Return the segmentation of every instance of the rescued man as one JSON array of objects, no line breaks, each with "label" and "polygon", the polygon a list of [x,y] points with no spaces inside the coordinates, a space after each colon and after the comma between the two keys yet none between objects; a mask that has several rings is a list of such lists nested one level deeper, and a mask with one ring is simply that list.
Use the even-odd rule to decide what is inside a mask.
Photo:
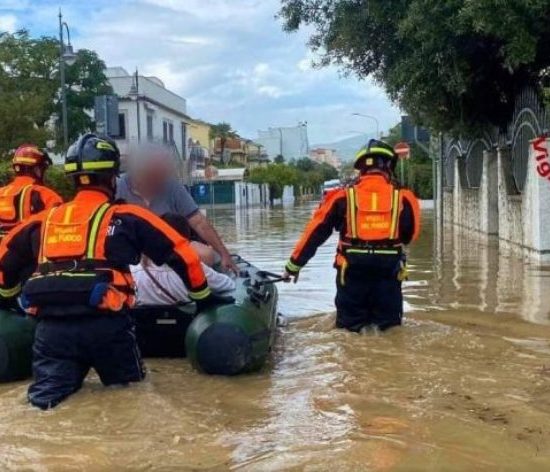
[{"label": "rescued man", "polygon": [[406,276],[406,262],[403,247],[418,238],[420,226],[420,213],[418,200],[410,190],[400,187],[393,179],[397,156],[391,146],[381,141],[373,140],[357,153],[354,166],[361,174],[353,185],[330,192],[317,209],[296,246],[285,268],[285,279],[297,281],[300,271],[315,254],[318,247],[326,241],[335,229],[340,235],[334,266],[337,270],[336,284],[337,292],[335,303],[337,311],[336,326],[357,332],[370,327],[382,330],[401,324],[403,311],[402,281]]},{"label": "rescued man", "polygon": [[202,213],[184,185],[175,179],[176,172],[174,158],[171,152],[164,147],[153,144],[144,144],[141,148],[135,151],[128,161],[127,171],[119,180],[117,187],[117,197],[131,203],[148,208],[159,216],[166,214],[178,214],[186,218],[192,229],[205,244],[200,250],[204,258],[214,263],[219,261],[222,268],[237,273],[237,268],[229,252],[218,233],[210,222]]},{"label": "rescued man", "polygon": [[[226,301],[211,294],[199,258],[187,241],[156,215],[138,206],[115,203],[114,198],[121,155],[113,142],[88,133],[70,147],[66,155],[65,173],[74,180],[77,192],[74,200],[31,217],[8,234],[0,246],[0,296],[11,297],[17,296],[23,283],[21,299],[28,314],[38,319],[33,348],[33,369],[34,381],[28,389],[28,398],[32,404],[42,409],[52,408],[80,389],[90,367],[95,369],[104,385],[116,385],[140,381],[145,377],[141,358],[136,342],[134,324],[128,310],[134,305],[135,291],[129,265],[138,263],[143,253],[158,265],[168,264],[189,288],[189,297],[202,307]],[[37,270],[28,281],[21,280],[21,275],[30,266]]]},{"label": "rescued man", "polygon": [[[180,278],[169,265],[165,264],[161,266],[156,265],[146,256],[142,256],[140,264],[130,266],[137,290],[136,306],[171,305],[184,304],[190,301],[187,288]],[[214,294],[227,294],[235,289],[235,281],[227,275],[214,270],[203,261],[202,267],[209,287]],[[185,218],[179,215],[167,214],[161,218],[186,239],[190,239],[190,228]],[[191,246],[195,249],[196,242],[192,241]]]}]

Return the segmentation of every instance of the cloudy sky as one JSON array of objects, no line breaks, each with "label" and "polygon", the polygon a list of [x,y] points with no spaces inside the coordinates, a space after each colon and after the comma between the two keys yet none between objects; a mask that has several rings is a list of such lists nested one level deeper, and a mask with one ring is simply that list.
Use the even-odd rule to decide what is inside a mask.
[{"label": "cloudy sky", "polygon": [[57,14],[60,6],[71,29],[74,46],[95,49],[109,66],[122,66],[132,72],[137,66],[141,74],[159,76],[168,88],[188,99],[188,111],[191,116],[215,122],[228,120],[243,136],[255,138],[258,130],[273,126],[293,125],[300,121],[307,121],[311,143],[329,142],[361,132],[373,132],[375,124],[372,120],[351,116],[352,111],[374,115],[378,118],[382,129],[387,129],[399,120],[399,111],[389,103],[382,91],[370,82],[341,77],[336,69],[315,70],[311,68],[312,55],[306,47],[307,33],[287,34],[282,31],[280,21],[275,18],[280,0],[0,0],[0,30],[28,29],[34,35],[57,35]]}]

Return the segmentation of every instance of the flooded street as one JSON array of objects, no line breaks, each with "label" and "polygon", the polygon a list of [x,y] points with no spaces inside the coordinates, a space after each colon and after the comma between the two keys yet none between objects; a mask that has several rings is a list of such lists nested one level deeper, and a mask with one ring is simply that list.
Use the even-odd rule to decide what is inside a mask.
[{"label": "flooded street", "polygon": [[[0,386],[0,469],[43,470],[158,470],[424,470],[550,470],[550,272],[525,263],[516,253],[499,253],[496,243],[449,228],[444,236],[433,234],[433,213],[425,211],[423,237],[410,254],[411,279],[406,285],[406,324],[381,336],[364,336],[333,330],[334,271],[331,267],[336,239],[326,244],[303,272],[299,284],[280,286],[280,311],[291,319],[290,325],[281,331],[271,364],[260,374],[234,378],[207,377],[194,372],[185,360],[148,360],[149,375],[145,382],[126,389],[104,389],[95,376],[89,377],[82,391],[53,411],[40,412],[25,404],[26,382]],[[314,204],[280,209],[253,209],[246,213],[220,209],[209,213],[232,249],[264,269],[280,272]]]}]

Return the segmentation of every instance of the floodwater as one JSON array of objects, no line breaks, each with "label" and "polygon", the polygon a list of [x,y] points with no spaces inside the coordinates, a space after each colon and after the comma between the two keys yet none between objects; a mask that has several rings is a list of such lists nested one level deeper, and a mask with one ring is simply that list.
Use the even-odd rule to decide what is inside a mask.
[{"label": "floodwater", "polygon": [[[280,310],[292,320],[289,326],[281,330],[271,364],[262,373],[235,378],[215,378],[197,374],[182,360],[148,360],[149,376],[145,382],[125,389],[104,389],[94,375],[88,379],[84,389],[52,412],[38,412],[25,403],[26,382],[0,386],[0,470],[243,470],[248,471],[303,470],[443,471],[464,470],[550,470],[550,273],[523,262],[519,255],[499,251],[495,243],[448,227],[444,236],[434,236],[431,212],[425,212],[423,238],[410,253],[411,279],[405,286],[407,319],[404,326],[379,336],[364,336],[333,330],[333,271],[331,267],[335,240],[327,243],[304,271],[298,285],[282,285]],[[279,271],[314,205],[308,204],[284,209],[253,209],[248,212],[218,211],[211,215],[232,248],[267,270]]]}]

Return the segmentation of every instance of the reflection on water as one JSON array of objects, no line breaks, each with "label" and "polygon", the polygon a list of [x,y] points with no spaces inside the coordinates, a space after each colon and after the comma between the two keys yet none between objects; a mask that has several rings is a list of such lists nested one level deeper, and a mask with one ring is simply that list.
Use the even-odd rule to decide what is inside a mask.
[{"label": "reflection on water", "polygon": [[[304,272],[298,285],[281,285],[281,311],[295,320],[280,333],[271,365],[260,374],[228,379],[199,375],[184,361],[148,360],[149,376],[145,382],[127,389],[103,389],[95,377],[89,378],[83,391],[54,411],[38,412],[24,403],[25,383],[0,386],[0,464],[2,469],[61,470],[87,469],[266,470],[548,470],[550,466],[550,330],[548,323],[548,273],[527,264],[510,254],[499,254],[495,244],[449,229],[442,237],[432,238],[431,214],[426,212],[424,237],[410,253],[411,281],[406,284],[407,316],[405,326],[380,336],[362,336],[333,330],[333,271],[331,265],[336,239],[325,245]],[[211,215],[233,250],[268,270],[280,271],[313,206],[306,205],[288,209],[255,209],[247,212],[217,211]]]}]

